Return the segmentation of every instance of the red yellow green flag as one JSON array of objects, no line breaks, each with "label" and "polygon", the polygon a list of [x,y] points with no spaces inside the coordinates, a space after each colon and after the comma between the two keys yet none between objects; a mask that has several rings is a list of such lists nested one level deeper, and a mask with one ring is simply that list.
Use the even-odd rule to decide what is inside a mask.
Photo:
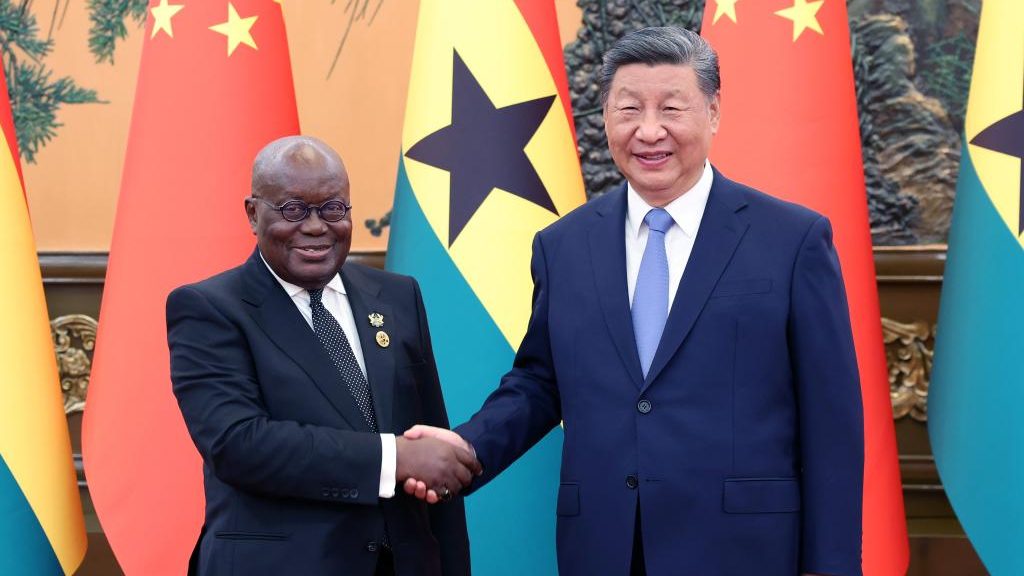
[{"label": "red yellow green flag", "polygon": [[1020,375],[1021,361],[1013,350],[1020,350],[1021,326],[1024,322],[1024,168],[1024,3],[1019,0],[985,0],[982,6],[964,128],[959,177],[948,246],[948,262],[945,266],[933,369],[928,401],[928,429],[936,465],[949,501],[976,552],[991,576],[1024,575],[1024,489],[1024,459],[1020,455],[1024,439],[1024,423],[1018,414],[1024,398]]},{"label": "red yellow green flag", "polygon": [[[450,421],[455,425],[469,419],[512,364],[515,352],[525,334],[531,311],[532,280],[530,274],[531,243],[536,233],[586,201],[574,140],[572,116],[553,0],[423,0],[420,6],[386,267],[416,277],[422,288]],[[554,515],[556,491],[558,472],[563,431],[557,428],[493,482],[497,484],[466,499],[473,563],[478,573],[547,575],[556,573]]]},{"label": "red yellow green flag", "polygon": [[711,150],[711,161],[729,177],[819,211],[831,219],[844,276],[859,367],[864,407],[865,456],[863,530],[863,569],[865,576],[902,576],[907,570],[909,553],[873,257],[863,171],[845,0],[708,0],[701,33],[719,52],[723,85],[721,129]]},{"label": "red yellow green flag", "polygon": [[0,69],[0,126],[4,134],[0,141],[0,268],[5,274],[0,286],[0,465],[0,574],[43,576],[70,575],[78,568],[86,552],[86,535],[67,427],[36,250],[20,173],[17,143],[4,73]]},{"label": "red yellow green flag", "polygon": [[94,365],[83,426],[83,450],[90,491],[101,522],[118,561],[128,576],[183,575],[203,519],[201,461],[188,435],[171,390],[164,310],[166,295],[174,288],[242,263],[255,244],[243,212],[243,198],[248,195],[251,164],[256,152],[269,141],[300,131],[281,5],[277,0],[151,0],[101,312]]}]

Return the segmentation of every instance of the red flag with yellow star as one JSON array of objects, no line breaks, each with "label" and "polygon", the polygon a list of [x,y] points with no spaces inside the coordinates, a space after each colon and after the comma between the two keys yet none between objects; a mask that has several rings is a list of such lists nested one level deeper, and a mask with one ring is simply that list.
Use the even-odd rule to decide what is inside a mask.
[{"label": "red flag with yellow star", "polygon": [[711,150],[711,162],[731,178],[817,210],[831,219],[847,291],[864,401],[865,457],[863,531],[863,571],[865,576],[902,576],[907,570],[909,553],[869,224],[845,0],[707,0],[701,33],[719,53],[723,85],[721,127]]},{"label": "red flag with yellow star", "polygon": [[94,365],[83,423],[83,451],[90,492],[102,525],[120,565],[128,576],[183,575],[203,521],[202,463],[190,439],[171,391],[164,311],[166,296],[174,287],[203,278],[243,262],[255,244],[244,215],[243,200],[248,194],[252,161],[259,149],[274,138],[298,133],[299,126],[281,4],[275,0],[151,0],[100,318]]}]

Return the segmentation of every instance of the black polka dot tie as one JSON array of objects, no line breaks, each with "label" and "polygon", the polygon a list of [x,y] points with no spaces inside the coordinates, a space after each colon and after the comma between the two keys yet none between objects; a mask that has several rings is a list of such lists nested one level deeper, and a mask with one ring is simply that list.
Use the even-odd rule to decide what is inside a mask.
[{"label": "black polka dot tie", "polygon": [[359,366],[351,346],[343,330],[336,319],[324,306],[321,300],[323,289],[308,290],[311,305],[313,329],[328,353],[357,404],[370,428],[374,433],[379,431],[368,383]]},{"label": "black polka dot tie", "polygon": [[[321,300],[323,289],[308,290],[310,298],[314,331],[327,351],[363,415],[372,432],[378,433],[379,431],[372,398],[367,381],[358,364],[351,346],[343,330],[337,320],[324,306]],[[381,537],[381,544],[387,548],[391,547],[389,534],[386,528]]]}]

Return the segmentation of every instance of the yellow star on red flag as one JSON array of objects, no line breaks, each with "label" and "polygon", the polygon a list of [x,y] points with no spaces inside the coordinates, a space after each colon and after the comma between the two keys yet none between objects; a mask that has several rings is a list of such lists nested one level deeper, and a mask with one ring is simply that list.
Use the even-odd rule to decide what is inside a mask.
[{"label": "yellow star on red flag", "polygon": [[228,1],[228,21],[208,27],[212,30],[226,36],[228,41],[227,51],[229,57],[240,44],[244,44],[254,49],[259,49],[251,34],[251,29],[259,16],[253,16],[241,18],[235,9],[232,3]]},{"label": "yellow star on red flag", "polygon": [[774,14],[793,21],[793,41],[795,42],[803,32],[808,28],[824,35],[823,31],[816,17],[817,13],[823,5],[824,0],[818,0],[811,2],[804,0],[795,0],[792,7],[777,11]]},{"label": "yellow star on red flag", "polygon": [[168,0],[161,0],[159,5],[152,7],[150,11],[154,21],[151,34],[151,39],[155,38],[158,32],[162,31],[173,39],[173,31],[171,19],[177,13],[184,8],[184,5],[176,5],[168,4]]},{"label": "yellow star on red flag", "polygon": [[712,24],[716,24],[721,16],[725,15],[726,16],[735,23],[737,24],[736,5],[739,0],[715,0],[716,4],[715,13],[713,19]]}]

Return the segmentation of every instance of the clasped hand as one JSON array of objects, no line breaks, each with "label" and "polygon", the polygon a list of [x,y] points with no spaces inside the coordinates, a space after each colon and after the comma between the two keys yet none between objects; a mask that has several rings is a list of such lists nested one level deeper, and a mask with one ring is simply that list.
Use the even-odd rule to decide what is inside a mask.
[{"label": "clasped hand", "polygon": [[396,438],[397,456],[396,480],[403,483],[405,492],[433,504],[469,486],[474,476],[482,474],[482,467],[472,447],[456,433],[445,429],[422,425],[417,425]]}]

